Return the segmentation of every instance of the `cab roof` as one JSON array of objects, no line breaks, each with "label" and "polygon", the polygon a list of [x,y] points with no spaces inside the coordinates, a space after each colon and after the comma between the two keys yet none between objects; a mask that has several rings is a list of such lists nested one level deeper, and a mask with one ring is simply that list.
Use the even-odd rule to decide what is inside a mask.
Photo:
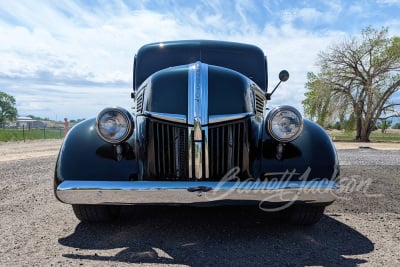
[{"label": "cab roof", "polygon": [[265,90],[267,87],[267,69],[265,56],[262,50],[256,46],[248,44],[222,41],[206,40],[184,40],[180,41],[173,41],[153,43],[148,44],[141,47],[138,52],[135,59],[134,88],[138,88],[150,75],[162,69],[175,66],[190,64],[199,61],[207,64],[219,66],[235,70],[250,78],[261,88]]}]

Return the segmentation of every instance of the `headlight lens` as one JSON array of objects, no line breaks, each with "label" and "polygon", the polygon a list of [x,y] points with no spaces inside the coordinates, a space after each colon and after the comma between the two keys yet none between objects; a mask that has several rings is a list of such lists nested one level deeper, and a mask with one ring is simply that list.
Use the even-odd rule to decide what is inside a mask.
[{"label": "headlight lens", "polygon": [[267,129],[271,136],[276,140],[280,142],[289,142],[295,140],[300,134],[302,130],[303,126],[303,120],[301,115],[298,110],[293,107],[289,106],[282,106],[272,109],[267,117]]},{"label": "headlight lens", "polygon": [[122,108],[107,108],[101,111],[97,117],[96,124],[97,131],[100,137],[105,141],[114,144],[120,143],[128,139],[131,135],[133,131],[133,120],[131,114],[126,110]]}]

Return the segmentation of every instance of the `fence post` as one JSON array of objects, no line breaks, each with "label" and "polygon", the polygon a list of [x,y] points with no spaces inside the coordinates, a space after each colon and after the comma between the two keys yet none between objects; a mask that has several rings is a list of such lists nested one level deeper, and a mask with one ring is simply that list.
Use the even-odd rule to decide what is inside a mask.
[{"label": "fence post", "polygon": [[25,136],[24,123],[23,125],[23,139],[25,143]]}]

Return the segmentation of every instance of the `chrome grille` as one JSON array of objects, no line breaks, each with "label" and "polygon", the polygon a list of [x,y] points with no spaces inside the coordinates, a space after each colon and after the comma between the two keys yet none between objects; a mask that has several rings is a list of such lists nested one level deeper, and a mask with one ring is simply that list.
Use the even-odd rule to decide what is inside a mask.
[{"label": "chrome grille", "polygon": [[242,169],[244,158],[243,159],[244,153],[243,149],[247,146],[247,134],[246,121],[237,122],[215,126],[209,126],[209,138],[208,142],[209,148],[209,162],[210,180],[219,180],[233,168],[238,167]]},{"label": "chrome grille", "polygon": [[142,113],[143,109],[143,90],[142,93],[141,92],[138,96],[137,94],[136,101],[136,112],[138,113]]},{"label": "chrome grille", "polygon": [[260,95],[256,94],[256,112],[261,115],[263,115],[264,107],[264,100]]},{"label": "chrome grille", "polygon": [[153,122],[152,124],[154,140],[154,154],[155,174],[158,179],[179,180],[187,179],[188,175],[188,162],[187,158],[188,152],[188,132],[187,128],[160,122]]},{"label": "chrome grille", "polygon": [[[208,153],[203,154],[203,166],[201,166],[203,175],[202,180],[218,181],[226,175],[229,171],[235,167],[239,167],[241,171],[240,178],[247,177],[244,173],[247,173],[248,163],[248,159],[247,150],[249,149],[248,132],[248,120],[241,120],[227,123],[208,126],[208,140],[204,145],[208,144]],[[158,180],[195,180],[193,170],[190,178],[189,166],[195,166],[189,164],[189,159],[195,159],[194,149],[189,150],[189,144],[193,144],[193,140],[189,142],[189,127],[153,120],[150,127],[154,138],[154,142],[151,146],[154,150],[154,157],[151,164],[150,178]],[[208,154],[208,161],[204,158]],[[206,164],[208,167],[208,172],[206,172]],[[188,156],[191,151],[192,157]],[[203,150],[207,148],[203,145]],[[204,136],[205,131],[201,132]]]}]

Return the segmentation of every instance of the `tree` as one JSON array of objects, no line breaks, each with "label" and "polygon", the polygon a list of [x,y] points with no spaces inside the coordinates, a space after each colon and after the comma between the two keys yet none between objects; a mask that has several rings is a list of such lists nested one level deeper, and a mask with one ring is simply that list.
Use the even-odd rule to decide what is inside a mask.
[{"label": "tree", "polygon": [[381,121],[377,123],[377,128],[380,129],[381,129],[381,133],[386,133],[386,130],[391,127],[392,122],[393,121],[389,120],[384,119],[382,120]]},{"label": "tree", "polygon": [[305,94],[306,98],[302,103],[304,107],[304,114],[315,120],[322,125],[336,121],[354,121],[357,141],[369,141],[369,137],[376,124],[378,119],[386,119],[400,115],[400,110],[396,109],[400,104],[391,102],[391,98],[400,88],[400,37],[388,37],[388,28],[378,30],[368,27],[362,31],[361,36],[346,39],[341,43],[331,45],[326,52],[319,52],[317,66],[321,68],[318,74],[311,73],[307,75],[308,81],[305,86],[308,90]]},{"label": "tree", "polygon": [[327,88],[328,84],[324,82],[322,78],[311,72],[307,73],[307,80],[306,87],[309,91],[305,93],[306,99],[302,103],[304,107],[304,113],[310,117],[310,119],[315,120],[317,123],[326,128],[332,122],[331,115],[333,111],[331,108],[332,106],[330,102],[331,100],[330,90],[331,89]]},{"label": "tree", "polygon": [[400,129],[400,123],[397,123],[391,128],[396,129]]},{"label": "tree", "polygon": [[7,120],[13,120],[16,118],[17,114],[17,110],[15,106],[16,105],[16,101],[14,97],[3,92],[0,92],[0,123],[4,123]]}]

